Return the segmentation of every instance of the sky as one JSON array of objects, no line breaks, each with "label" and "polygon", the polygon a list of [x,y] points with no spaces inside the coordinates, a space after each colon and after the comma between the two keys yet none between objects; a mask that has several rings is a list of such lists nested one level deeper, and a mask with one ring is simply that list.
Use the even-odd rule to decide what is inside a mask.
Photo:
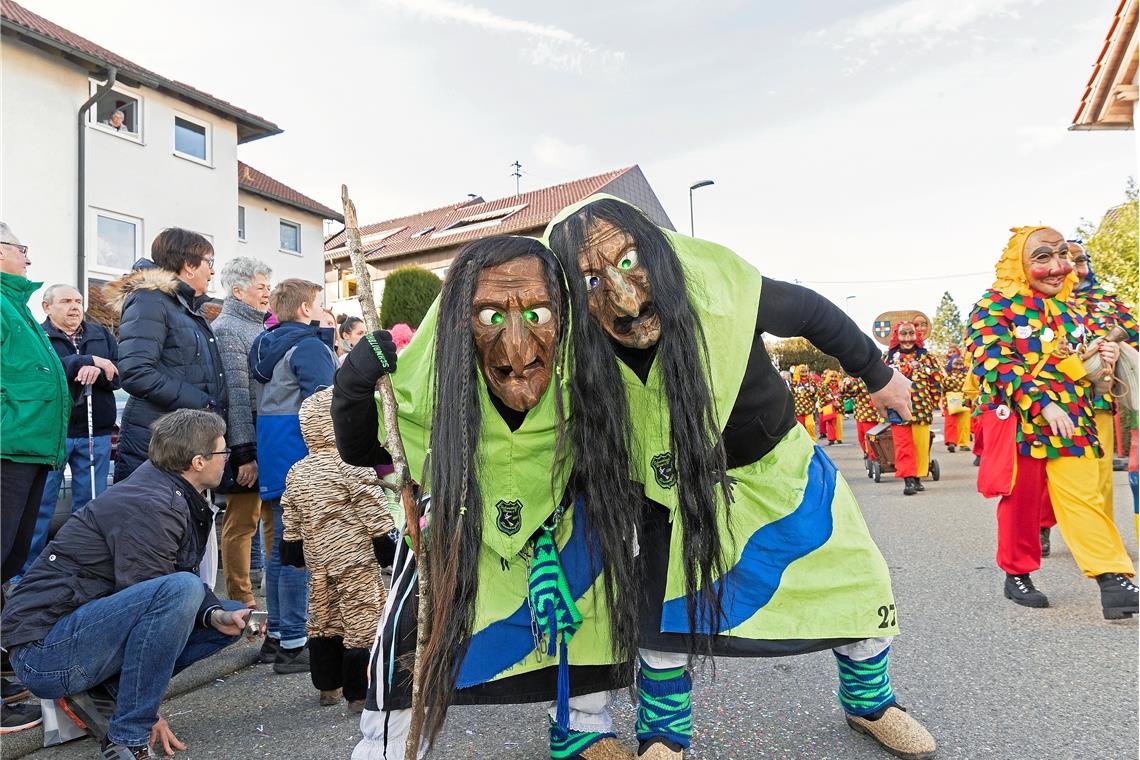
[{"label": "sky", "polygon": [[523,163],[522,189],[535,189],[638,163],[680,231],[689,231],[689,185],[710,178],[715,184],[693,192],[695,233],[733,248],[771,278],[801,281],[845,308],[864,330],[884,310],[917,308],[932,316],[943,291],[949,291],[964,314],[987,286],[1012,225],[1047,224],[1071,234],[1082,218],[1095,220],[1123,199],[1125,182],[1137,173],[1135,132],[1067,132],[1119,0],[856,0],[803,3],[737,0],[537,3],[518,0],[355,0],[173,3],[166,0],[21,0],[26,7],[158,73],[190,84],[279,124],[285,133],[239,146],[239,159],[337,209],[340,183],[347,183],[364,223],[445,205],[477,193],[488,200],[514,194],[513,161]]}]

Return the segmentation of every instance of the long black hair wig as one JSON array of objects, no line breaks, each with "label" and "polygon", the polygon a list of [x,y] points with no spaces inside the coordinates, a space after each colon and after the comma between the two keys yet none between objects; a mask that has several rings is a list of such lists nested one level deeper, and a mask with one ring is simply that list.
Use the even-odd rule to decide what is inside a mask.
[{"label": "long black hair wig", "polygon": [[[424,732],[434,744],[456,687],[458,673],[471,637],[475,614],[484,507],[478,477],[480,468],[498,466],[479,457],[478,444],[482,422],[478,374],[480,370],[472,326],[474,296],[481,271],[527,255],[540,259],[560,332],[549,392],[555,392],[558,426],[556,461],[563,462],[570,456],[572,468],[568,494],[585,496],[582,515],[592,561],[601,563],[616,663],[631,663],[636,654],[638,633],[634,552],[635,514],[626,500],[633,489],[628,478],[628,461],[617,454],[626,451],[625,429],[612,424],[624,414],[625,394],[615,394],[612,387],[586,381],[580,386],[594,391],[586,397],[571,394],[569,417],[562,402],[562,370],[567,355],[571,310],[567,308],[565,280],[555,259],[539,241],[527,237],[495,236],[468,244],[453,261],[441,290],[432,373],[434,390],[431,436],[431,504],[426,557],[431,585],[428,633],[420,667],[425,704],[429,705]],[[564,495],[551,493],[556,504]]]},{"label": "long black hair wig", "polygon": [[[593,224],[602,220],[633,237],[641,266],[646,268],[662,330],[654,359],[660,365],[670,417],[670,440],[675,460],[680,517],[682,521],[685,580],[690,632],[718,633],[723,605],[723,589],[713,583],[725,572],[722,542],[717,526],[717,489],[721,491],[726,505],[732,500],[724,447],[713,398],[702,359],[707,362],[708,350],[702,326],[689,299],[681,263],[664,233],[635,207],[613,199],[602,199],[589,204],[554,227],[549,243],[568,276],[571,305],[579,317],[573,325],[575,371],[571,379],[571,389],[588,378],[600,387],[622,390],[623,381],[612,341],[594,319],[588,319],[587,293],[578,260],[579,253],[588,249]],[[691,643],[691,655],[696,648],[710,651],[711,639],[703,638]],[[629,431],[628,409],[623,409],[624,415],[614,422]]]}]

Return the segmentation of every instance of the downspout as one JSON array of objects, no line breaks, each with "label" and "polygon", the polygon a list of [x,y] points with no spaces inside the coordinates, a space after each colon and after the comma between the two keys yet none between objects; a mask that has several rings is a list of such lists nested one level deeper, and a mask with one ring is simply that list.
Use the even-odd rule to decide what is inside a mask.
[{"label": "downspout", "polygon": [[78,112],[78,153],[77,204],[78,219],[77,226],[77,275],[76,288],[83,298],[86,288],[85,222],[86,217],[85,208],[85,142],[87,113],[90,108],[109,93],[117,80],[117,68],[110,65],[107,69],[107,81],[99,86],[95,94],[82,104]]}]

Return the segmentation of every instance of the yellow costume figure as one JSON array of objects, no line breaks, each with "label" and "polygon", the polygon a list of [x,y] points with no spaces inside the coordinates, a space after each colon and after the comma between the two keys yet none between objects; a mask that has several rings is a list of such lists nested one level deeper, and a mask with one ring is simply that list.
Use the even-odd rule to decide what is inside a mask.
[{"label": "yellow costume figure", "polygon": [[[1104,617],[1114,619],[1137,613],[1138,588],[1129,581],[1135,569],[1108,514],[1098,484],[1098,458],[1104,455],[1093,418],[1092,388],[1078,356],[1086,330],[1068,302],[1076,282],[1068,256],[1068,245],[1059,231],[1045,227],[1016,228],[996,268],[997,280],[973,308],[968,325],[968,347],[979,384],[979,401],[985,450],[979,475],[979,489],[1003,495],[998,505],[998,564],[1007,573],[1003,595],[1022,606],[1048,607],[1047,597],[1034,587],[1029,574],[1040,567],[1041,548],[1039,530],[1045,497],[1052,503],[1062,534],[1083,574],[1098,581]],[[1112,355],[1112,349],[1106,346],[1100,356]],[[1016,425],[1001,424],[1012,417]]]},{"label": "yellow costume figure", "polygon": [[815,385],[811,379],[810,370],[807,365],[796,365],[791,369],[792,384],[791,388],[794,402],[794,411],[797,421],[806,428],[812,441],[816,438],[814,418],[816,399],[816,392]]}]

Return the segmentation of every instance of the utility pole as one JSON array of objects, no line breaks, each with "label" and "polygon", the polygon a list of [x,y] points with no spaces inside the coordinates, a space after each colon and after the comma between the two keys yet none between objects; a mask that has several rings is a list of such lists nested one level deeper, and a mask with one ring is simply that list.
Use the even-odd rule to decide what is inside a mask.
[{"label": "utility pole", "polygon": [[511,166],[516,170],[510,175],[516,177],[516,198],[520,193],[520,182],[522,174],[521,170],[522,166],[520,162],[516,160]]}]

